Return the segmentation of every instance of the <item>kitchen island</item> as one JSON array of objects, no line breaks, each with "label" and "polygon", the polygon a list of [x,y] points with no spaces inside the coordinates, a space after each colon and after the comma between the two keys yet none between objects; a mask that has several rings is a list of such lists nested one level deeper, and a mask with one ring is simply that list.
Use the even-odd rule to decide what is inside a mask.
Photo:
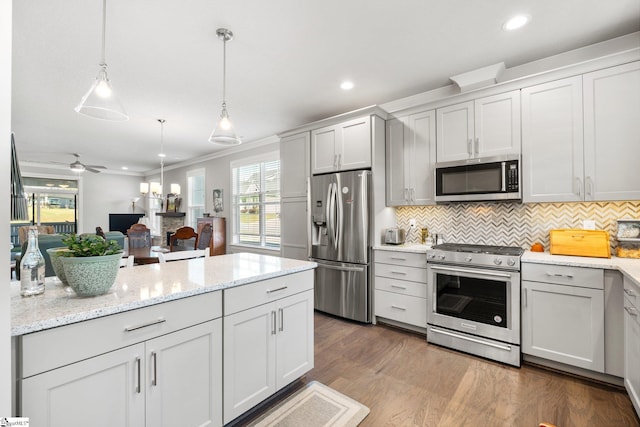
[{"label": "kitchen island", "polygon": [[[237,408],[224,414],[226,423],[313,368],[313,263],[255,254],[230,254],[221,256],[121,269],[109,293],[94,298],[80,298],[56,281],[49,278],[44,295],[27,298],[19,297],[19,283],[12,283],[12,349],[15,383],[14,394],[16,414],[30,418],[33,425],[105,425],[223,425],[223,407]],[[253,395],[252,386],[261,390],[261,400],[244,399],[240,406],[221,397]],[[290,346],[279,350],[290,354],[284,360],[293,366],[279,366],[272,357],[278,345]],[[254,323],[246,319],[239,328],[238,317],[259,308],[267,314],[253,317]],[[223,361],[238,359],[237,351],[254,350],[223,370]],[[235,393],[227,395],[227,388],[236,385]],[[237,378],[250,373],[252,378]],[[239,380],[244,388],[238,389]]]}]

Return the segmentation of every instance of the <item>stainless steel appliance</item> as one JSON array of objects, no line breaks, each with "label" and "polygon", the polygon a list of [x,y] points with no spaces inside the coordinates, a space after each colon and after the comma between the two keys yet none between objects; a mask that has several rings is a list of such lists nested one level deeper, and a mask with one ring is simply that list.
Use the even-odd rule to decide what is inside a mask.
[{"label": "stainless steel appliance", "polygon": [[385,244],[398,245],[404,244],[406,235],[405,230],[400,228],[390,228],[385,231]]},{"label": "stainless steel appliance", "polygon": [[492,157],[451,162],[437,163],[435,167],[436,192],[435,197],[435,202],[499,200],[517,200],[522,198],[520,181],[521,177],[520,162],[519,156],[498,156]]},{"label": "stainless steel appliance", "polygon": [[371,218],[371,172],[367,170],[345,172],[313,176],[311,180],[310,204],[311,238],[311,259],[319,264],[315,271],[315,308],[320,311],[363,322],[371,322],[371,294],[369,274],[370,268],[370,245],[372,241]]},{"label": "stainless steel appliance", "polygon": [[427,252],[427,283],[428,287],[427,336],[426,341],[516,366],[520,366],[521,355],[520,350],[520,258],[524,249],[517,247],[452,244],[448,243],[435,246]]}]

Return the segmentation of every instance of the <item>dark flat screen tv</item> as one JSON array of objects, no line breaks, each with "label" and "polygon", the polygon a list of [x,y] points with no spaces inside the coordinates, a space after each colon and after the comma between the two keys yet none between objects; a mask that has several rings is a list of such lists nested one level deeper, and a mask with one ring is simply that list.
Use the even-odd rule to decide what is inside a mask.
[{"label": "dark flat screen tv", "polygon": [[130,226],[138,222],[139,219],[145,215],[142,213],[132,213],[130,214],[109,214],[109,231],[120,231],[125,235]]}]

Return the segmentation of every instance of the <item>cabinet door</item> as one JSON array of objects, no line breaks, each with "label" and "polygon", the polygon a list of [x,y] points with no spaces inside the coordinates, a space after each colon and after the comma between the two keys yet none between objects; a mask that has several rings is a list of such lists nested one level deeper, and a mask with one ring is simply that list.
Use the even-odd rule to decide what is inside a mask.
[{"label": "cabinet door", "polygon": [[640,174],[638,170],[638,162],[640,155],[640,62],[627,64],[583,75],[584,97],[585,195],[587,200],[640,200]]},{"label": "cabinet door", "polygon": [[426,112],[410,115],[408,119],[409,134],[408,135],[408,156],[405,156],[405,161],[410,166],[405,168],[405,180],[410,183],[410,194],[411,204],[418,205],[427,205],[435,203],[434,196],[435,183],[434,182],[434,168],[436,156],[436,150],[435,111],[431,110]]},{"label": "cabinet door", "polygon": [[469,159],[473,157],[474,122],[473,101],[457,104],[437,109],[436,113],[437,117],[437,162],[442,162]]},{"label": "cabinet door", "polygon": [[406,118],[394,118],[386,122],[386,206],[400,206],[408,204],[408,189],[405,182],[407,171],[405,171],[406,153],[405,146]]},{"label": "cabinet door", "polygon": [[637,413],[640,413],[640,314],[637,308],[631,304],[625,298],[624,310],[624,328],[625,336],[624,345],[625,349],[624,354],[624,384]]},{"label": "cabinet door", "polygon": [[604,372],[604,301],[603,290],[536,282],[522,281],[522,352],[531,355],[599,372]]},{"label": "cabinet door", "polygon": [[144,344],[137,344],[27,378],[22,381],[21,415],[29,418],[31,425],[51,427],[76,427],[93,426],[100,427],[123,426],[145,426],[145,390]]},{"label": "cabinet door", "polygon": [[324,128],[318,129],[311,132],[311,152],[312,174],[318,174],[330,172],[337,170],[338,159],[336,150],[337,140],[340,136],[338,126],[329,126]]},{"label": "cabinet door", "polygon": [[370,116],[351,120],[341,124],[338,127],[340,134],[336,141],[336,152],[338,155],[339,171],[362,169],[371,167],[371,133]]},{"label": "cabinet door", "polygon": [[148,426],[222,426],[222,319],[217,319],[151,340],[146,343],[146,377],[147,403],[146,418]]},{"label": "cabinet door", "polygon": [[314,367],[314,331],[313,314],[314,310],[313,295],[313,290],[309,290],[278,301],[278,323],[276,356],[277,362],[277,376],[276,381],[277,389],[280,389],[303,375]]},{"label": "cabinet door", "polygon": [[276,389],[276,316],[275,302],[262,305],[224,317],[223,326],[223,346],[224,350],[223,359],[223,390],[224,424],[228,423],[274,393]]},{"label": "cabinet door", "polygon": [[563,202],[583,200],[583,138],[582,105],[582,78],[578,76],[522,89],[522,96],[523,202]]},{"label": "cabinet door", "polygon": [[475,100],[474,106],[475,122],[475,140],[473,145],[474,157],[486,157],[502,155],[519,155],[521,151],[520,98],[520,90],[508,92]]},{"label": "cabinet door", "polygon": [[308,251],[308,233],[307,229],[309,220],[307,214],[307,203],[306,199],[281,199],[281,223],[287,225],[282,227],[281,232],[281,256],[287,258],[307,260],[309,256]]},{"label": "cabinet door", "polygon": [[281,191],[281,198],[294,197],[306,197],[307,189],[307,179],[309,175],[310,155],[310,132],[304,132],[304,133],[283,138],[280,143]]}]

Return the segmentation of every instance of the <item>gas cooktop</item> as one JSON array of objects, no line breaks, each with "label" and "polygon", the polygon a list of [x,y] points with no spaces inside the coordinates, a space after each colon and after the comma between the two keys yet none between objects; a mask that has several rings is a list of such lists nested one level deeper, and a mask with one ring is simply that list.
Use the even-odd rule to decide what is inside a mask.
[{"label": "gas cooktop", "polygon": [[525,250],[521,248],[513,246],[501,246],[481,245],[477,245],[457,243],[446,243],[442,244],[436,245],[432,249],[438,250],[456,252],[473,253],[498,255],[513,256],[521,256]]}]

